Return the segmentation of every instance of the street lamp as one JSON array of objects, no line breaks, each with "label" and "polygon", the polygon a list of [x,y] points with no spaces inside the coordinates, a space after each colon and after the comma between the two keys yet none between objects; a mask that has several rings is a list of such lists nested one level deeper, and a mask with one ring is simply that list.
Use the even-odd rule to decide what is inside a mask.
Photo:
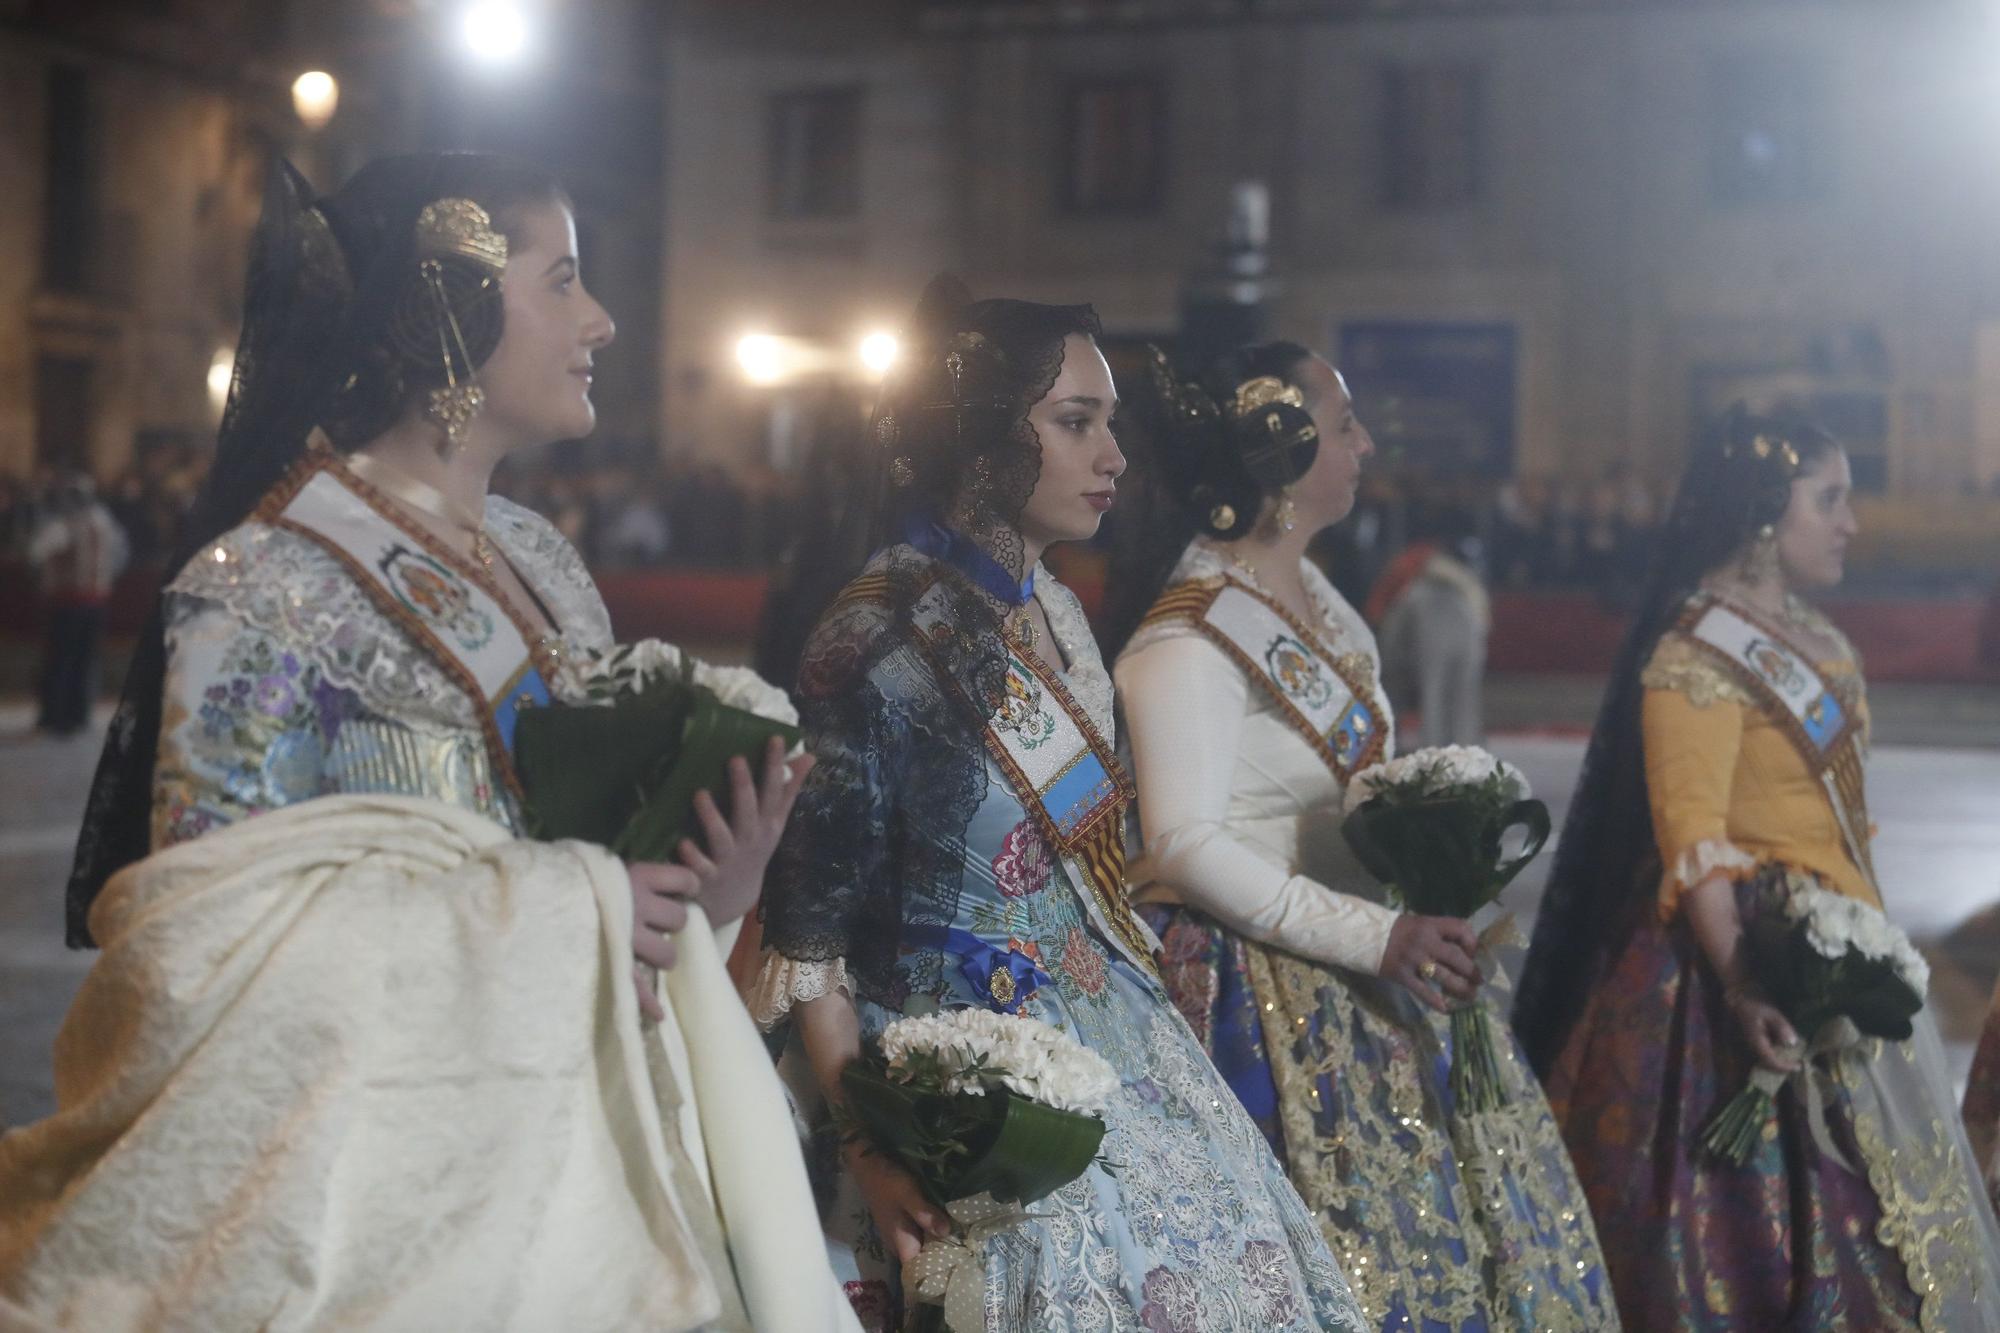
[{"label": "street lamp", "polygon": [[747,381],[758,386],[778,383],[786,377],[789,369],[786,345],[778,337],[763,333],[751,333],[738,340],[735,350],[737,362]]},{"label": "street lamp", "polygon": [[505,0],[479,0],[466,6],[461,13],[459,24],[460,36],[468,51],[482,63],[495,66],[516,63],[526,51],[530,36],[530,22],[522,6]]},{"label": "street lamp", "polygon": [[880,330],[868,334],[861,339],[858,349],[860,360],[871,376],[878,379],[884,376],[895,362],[900,352],[899,342],[895,335]]},{"label": "street lamp", "polygon": [[339,85],[332,75],[323,71],[315,70],[303,73],[294,81],[291,91],[295,112],[308,130],[317,132],[330,122],[337,108],[339,96]]}]

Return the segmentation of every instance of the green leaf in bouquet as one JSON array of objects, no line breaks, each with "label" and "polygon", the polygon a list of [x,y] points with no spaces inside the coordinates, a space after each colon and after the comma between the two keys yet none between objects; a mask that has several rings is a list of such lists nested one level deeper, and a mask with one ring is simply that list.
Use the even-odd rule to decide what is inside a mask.
[{"label": "green leaf in bouquet", "polygon": [[849,1064],[841,1074],[844,1132],[865,1142],[874,1150],[894,1158],[915,1176],[935,1202],[942,1204],[960,1196],[946,1192],[955,1178],[998,1137],[1006,1108],[994,1098],[941,1092],[888,1078],[876,1066],[880,1056],[864,1057]]},{"label": "green leaf in bouquet", "polygon": [[726,815],[730,797],[728,763],[738,755],[750,762],[753,778],[761,776],[761,760],[770,739],[777,736],[789,748],[800,739],[799,728],[724,704],[706,687],[689,685],[684,691],[688,704],[682,729],[668,769],[610,845],[613,851],[632,860],[666,860],[694,826],[692,801],[699,790],[708,790]]},{"label": "green leaf in bouquet", "polygon": [[1096,1156],[1108,1128],[1100,1117],[1058,1109],[1006,1090],[994,1089],[984,1095],[1001,1100],[1006,1108],[994,1140],[948,1183],[949,1198],[960,1198],[985,1191],[1001,1202],[1033,1203],[1081,1176]]},{"label": "green leaf in bouquet", "polygon": [[525,795],[524,820],[531,835],[548,840],[573,838],[605,845],[613,843],[645,802],[679,749],[693,700],[687,688],[675,686],[622,697],[608,704],[575,706],[558,704],[521,712],[516,725],[514,761]]},{"label": "green leaf in bouquet", "polygon": [[1105,1121],[1095,1116],[1057,1109],[995,1086],[982,1093],[943,1093],[889,1079],[863,1059],[848,1064],[841,1077],[846,1117],[871,1146],[900,1160],[939,1205],[986,1191],[1001,1202],[1033,1203],[1080,1176],[1092,1164],[1106,1132]]},{"label": "green leaf in bouquet", "polygon": [[[1421,913],[1466,918],[1488,903],[1538,854],[1551,829],[1547,808],[1538,800],[1495,802],[1477,793],[1466,796],[1432,796],[1406,800],[1374,796],[1349,813],[1342,825],[1342,834],[1366,870],[1378,879],[1394,885],[1406,905]],[[1506,833],[1517,826],[1527,834],[1523,852],[1502,862],[1500,858]]]}]

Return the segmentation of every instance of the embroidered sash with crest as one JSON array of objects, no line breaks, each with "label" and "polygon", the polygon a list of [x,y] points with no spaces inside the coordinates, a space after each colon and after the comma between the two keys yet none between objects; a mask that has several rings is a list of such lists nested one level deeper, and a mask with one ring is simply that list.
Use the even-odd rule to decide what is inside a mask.
[{"label": "embroidered sash with crest", "polygon": [[1754,611],[1704,594],[1692,600],[1680,618],[1679,629],[1762,702],[1766,712],[1781,726],[1808,767],[1821,780],[1851,856],[1872,885],[1875,881],[1866,802],[1861,720],[1825,680],[1807,655]]},{"label": "embroidered sash with crest", "polygon": [[395,623],[474,701],[493,765],[518,801],[522,793],[511,760],[515,724],[522,709],[547,705],[551,691],[530,654],[528,632],[495,597],[456,566],[457,562],[367,498],[368,487],[323,453],[313,455],[259,506],[260,519],[314,541],[338,560],[384,614]]},{"label": "embroidered sash with crest", "polygon": [[[1123,813],[1136,794],[1114,752],[1063,684],[1030,656],[1010,650],[1001,700],[961,700],[984,720],[984,738],[988,751],[1073,882],[1085,895],[1085,904],[1107,936],[1120,944],[1134,962],[1156,976],[1157,939],[1131,908],[1126,896]],[[956,692],[963,693],[952,673],[945,668],[935,644],[964,629],[951,623],[949,589],[941,577],[924,589],[912,608],[914,627],[936,666],[938,677]]]},{"label": "embroidered sash with crest", "polygon": [[1190,624],[1222,650],[1272,699],[1282,717],[1311,747],[1342,784],[1383,757],[1387,742],[1382,708],[1368,677],[1327,650],[1322,640],[1281,605],[1255,589],[1223,576],[1177,584],[1162,595],[1142,623],[1180,622]]}]

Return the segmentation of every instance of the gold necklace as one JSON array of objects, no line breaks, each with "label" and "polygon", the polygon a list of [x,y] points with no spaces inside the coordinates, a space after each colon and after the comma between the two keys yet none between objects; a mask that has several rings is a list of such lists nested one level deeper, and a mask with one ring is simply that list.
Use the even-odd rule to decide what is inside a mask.
[{"label": "gold necklace", "polygon": [[437,488],[394,465],[371,455],[354,452],[344,460],[349,469],[378,489],[409,507],[469,533],[473,557],[488,571],[492,570],[495,556],[484,529],[484,517],[476,518]]}]

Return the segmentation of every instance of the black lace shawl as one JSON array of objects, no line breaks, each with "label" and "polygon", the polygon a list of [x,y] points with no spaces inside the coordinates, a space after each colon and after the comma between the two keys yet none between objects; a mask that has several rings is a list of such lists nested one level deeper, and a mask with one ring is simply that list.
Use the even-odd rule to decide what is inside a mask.
[{"label": "black lace shawl", "polygon": [[[965,831],[986,798],[990,779],[982,729],[1003,698],[1007,657],[998,617],[988,599],[957,573],[904,545],[878,553],[821,619],[806,648],[797,688],[806,747],[818,757],[774,858],[763,901],[764,945],[782,956],[811,963],[843,959],[860,995],[894,1007],[909,993],[936,983],[937,957],[900,957],[905,925],[948,925],[955,917],[965,872]],[[912,620],[916,599],[941,579],[951,634],[926,639]]]},{"label": "black lace shawl", "polygon": [[[1039,478],[1041,444],[1028,415],[1060,375],[1068,335],[1096,336],[1099,325],[1089,306],[1054,306],[1008,299],[973,300],[961,282],[944,274],[929,283],[905,332],[903,361],[884,389],[873,432],[875,477],[859,483],[859,494],[875,498],[853,515],[878,551],[819,621],[804,649],[796,689],[807,747],[818,756],[772,864],[763,901],[764,945],[802,963],[842,959],[861,994],[894,1006],[911,983],[923,989],[935,982],[936,952],[899,959],[905,925],[947,925],[955,916],[965,869],[965,833],[989,790],[983,727],[1003,701],[1007,654],[998,605],[957,572],[907,546],[885,544],[912,512],[952,523],[1018,578],[1027,572],[1017,521]],[[942,579],[950,634],[921,640],[911,617],[917,598]],[[852,535],[842,535],[827,554],[853,547]]]}]

